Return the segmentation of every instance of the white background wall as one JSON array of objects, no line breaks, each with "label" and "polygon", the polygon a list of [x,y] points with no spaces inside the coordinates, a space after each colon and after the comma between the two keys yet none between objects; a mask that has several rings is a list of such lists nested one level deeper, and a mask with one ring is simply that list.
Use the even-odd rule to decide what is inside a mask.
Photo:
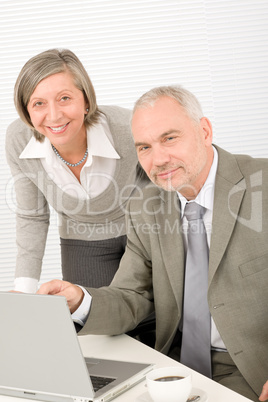
[{"label": "white background wall", "polygon": [[[95,87],[99,104],[115,104],[131,108],[136,99],[147,90],[155,86],[173,84],[180,84],[194,92],[201,102],[206,116],[211,119],[214,129],[214,142],[232,152],[268,157],[268,0],[71,0],[0,0],[0,201],[0,291],[12,288],[16,252],[15,233],[14,195],[4,150],[5,134],[8,124],[17,117],[13,104],[13,87],[17,76],[24,63],[32,56],[50,48],[68,48],[75,52],[84,64]],[[56,215],[52,212],[51,225],[43,267],[42,281],[60,276],[59,242]]]}]

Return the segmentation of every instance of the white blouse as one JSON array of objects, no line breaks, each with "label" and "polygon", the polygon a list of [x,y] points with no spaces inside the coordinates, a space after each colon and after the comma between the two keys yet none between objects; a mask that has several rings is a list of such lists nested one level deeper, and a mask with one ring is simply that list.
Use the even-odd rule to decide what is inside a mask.
[{"label": "white blouse", "polygon": [[[87,131],[87,136],[88,156],[86,162],[82,168],[80,175],[81,184],[65,163],[56,155],[51,146],[50,142],[47,137],[42,143],[38,141],[33,136],[20,155],[20,159],[39,158],[45,170],[51,179],[65,192],[79,199],[87,199],[96,197],[104,191],[109,185],[114,175],[116,164],[116,159],[121,159],[114,147],[113,139],[105,116],[101,115],[98,123],[91,127]],[[38,280],[32,278],[18,277],[14,283],[14,290],[29,293],[36,293],[38,285]]]}]

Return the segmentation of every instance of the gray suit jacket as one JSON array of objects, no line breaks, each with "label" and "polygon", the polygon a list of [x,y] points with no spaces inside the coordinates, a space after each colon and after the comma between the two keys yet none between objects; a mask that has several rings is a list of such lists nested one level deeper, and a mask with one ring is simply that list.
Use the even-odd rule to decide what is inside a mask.
[{"label": "gray suit jacket", "polygon": [[[218,148],[219,160],[216,179],[211,243],[210,247],[208,300],[210,311],[219,332],[232,358],[244,377],[258,395],[268,375],[268,159],[255,159],[248,156],[233,155]],[[110,287],[106,288],[88,290],[93,296],[90,314],[86,324],[81,333],[110,334],[118,334],[132,329],[154,309],[156,314],[156,349],[167,354],[181,318],[184,274],[184,252],[177,193],[165,192],[151,184],[143,191],[143,195],[131,200],[129,204],[128,223],[128,243],[118,271]]]}]

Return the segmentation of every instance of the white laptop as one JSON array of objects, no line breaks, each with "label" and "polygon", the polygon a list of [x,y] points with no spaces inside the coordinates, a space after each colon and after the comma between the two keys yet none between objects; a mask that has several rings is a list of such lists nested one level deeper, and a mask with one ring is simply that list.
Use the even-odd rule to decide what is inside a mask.
[{"label": "white laptop", "polygon": [[[154,367],[150,364],[146,364],[87,358],[83,357],[78,339],[65,298],[58,296],[46,296],[40,295],[0,292],[0,394],[16,397],[38,400],[58,402],[74,401],[78,402],[97,401],[109,401],[139,382],[144,379],[145,375]],[[105,377],[105,385],[99,390],[93,388],[92,383]]]}]

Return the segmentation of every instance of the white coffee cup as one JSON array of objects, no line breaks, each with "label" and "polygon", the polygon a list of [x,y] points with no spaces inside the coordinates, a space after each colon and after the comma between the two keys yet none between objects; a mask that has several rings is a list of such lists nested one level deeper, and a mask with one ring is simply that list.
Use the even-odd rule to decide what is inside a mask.
[{"label": "white coffee cup", "polygon": [[189,369],[179,366],[175,366],[173,367],[165,367],[157,369],[152,370],[147,374],[146,379],[148,391],[151,397],[154,402],[186,402],[191,392],[192,386],[191,372]]}]

